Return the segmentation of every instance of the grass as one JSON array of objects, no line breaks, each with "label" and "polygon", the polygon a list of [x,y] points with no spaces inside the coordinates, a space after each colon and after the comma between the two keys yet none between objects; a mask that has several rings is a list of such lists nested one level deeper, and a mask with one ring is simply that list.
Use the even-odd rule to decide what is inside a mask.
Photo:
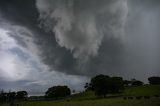
[{"label": "grass", "polygon": [[[47,100],[37,101],[30,101],[18,102],[19,106],[160,106],[160,97],[158,98],[154,97],[154,95],[160,95],[160,85],[144,85],[146,86],[132,87],[126,88],[125,90],[122,94],[108,95],[110,97],[105,99],[100,99],[94,96],[94,93],[90,91],[89,92],[85,92],[78,94],[73,95],[67,98],[59,100],[45,101]],[[151,99],[147,99],[135,100],[137,99],[129,100],[123,100],[123,96],[139,96],[137,95],[144,96],[148,95],[152,96]],[[7,104],[3,105],[1,106],[10,106]],[[68,98],[71,101],[67,101]]]},{"label": "grass", "polygon": [[[26,102],[21,102],[20,101],[19,106],[160,106],[160,99],[153,98],[149,100],[124,100],[121,98],[114,98],[110,99],[104,99],[92,100],[76,101],[69,101],[71,102],[63,101],[42,101]],[[7,105],[2,105],[5,106],[10,106],[6,104]]]},{"label": "grass", "polygon": [[94,94],[94,92],[90,91],[86,91],[88,92],[84,92],[77,94],[72,95],[69,97],[68,98],[75,101],[76,100],[80,100],[78,101],[85,100],[92,100],[97,98]]},{"label": "grass", "polygon": [[138,95],[142,96],[140,95],[147,95],[151,96],[156,95],[160,95],[160,85],[143,85],[145,86],[132,87],[126,88],[125,92],[123,93],[126,95],[138,96]]}]

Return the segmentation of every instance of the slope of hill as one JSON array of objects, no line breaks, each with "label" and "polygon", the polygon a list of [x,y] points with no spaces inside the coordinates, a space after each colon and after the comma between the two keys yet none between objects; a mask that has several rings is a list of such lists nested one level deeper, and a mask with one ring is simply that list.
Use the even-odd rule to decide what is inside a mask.
[{"label": "slope of hill", "polygon": [[[112,98],[126,96],[151,96],[160,95],[160,85],[142,85],[144,86],[130,87],[125,88],[125,89],[122,93],[116,94],[108,94],[108,98]],[[94,92],[90,91],[86,92],[84,92],[70,96],[69,98],[71,98],[73,100],[91,100],[98,99],[94,94]]]},{"label": "slope of hill", "polygon": [[[18,106],[160,106],[160,97],[157,97],[154,95],[158,95],[160,96],[160,85],[143,85],[145,86],[133,87],[129,87],[125,89],[123,93],[111,95],[109,93],[107,98],[97,98],[92,91],[84,92],[77,94],[69,96],[69,97],[58,100],[48,100],[34,101],[30,101],[16,102],[20,105]],[[139,99],[136,99],[136,96],[142,96],[143,98]],[[133,99],[124,99],[124,97],[133,97]],[[149,99],[144,98],[145,97],[143,96],[147,96],[147,95],[151,97]],[[10,106],[9,104],[5,104],[1,106]]]}]

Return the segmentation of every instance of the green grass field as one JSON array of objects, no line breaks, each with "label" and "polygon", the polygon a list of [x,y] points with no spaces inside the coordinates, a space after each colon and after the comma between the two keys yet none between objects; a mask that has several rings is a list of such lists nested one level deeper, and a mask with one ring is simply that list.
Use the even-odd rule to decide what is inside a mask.
[{"label": "green grass field", "polygon": [[144,86],[134,87],[130,87],[125,90],[124,94],[127,95],[131,95],[135,96],[140,95],[150,95],[148,96],[158,95],[156,94],[160,95],[160,85],[146,85]]},{"label": "green grass field", "polygon": [[[18,102],[19,106],[160,106],[160,97],[155,97],[155,95],[160,95],[160,85],[153,86],[149,85],[144,85],[146,86],[132,87],[126,88],[124,92],[120,94],[110,95],[108,95],[108,98],[102,99],[95,97],[93,92],[86,92],[78,94],[73,95],[64,99],[59,100],[41,101],[32,101]],[[136,96],[147,96],[147,95],[151,97],[150,99],[145,99],[143,98],[139,100],[135,99]],[[127,97],[129,96],[133,96],[135,98],[132,100],[124,100],[123,97]],[[1,106],[10,106],[7,104],[5,104]],[[70,101],[67,101],[68,100]]]}]

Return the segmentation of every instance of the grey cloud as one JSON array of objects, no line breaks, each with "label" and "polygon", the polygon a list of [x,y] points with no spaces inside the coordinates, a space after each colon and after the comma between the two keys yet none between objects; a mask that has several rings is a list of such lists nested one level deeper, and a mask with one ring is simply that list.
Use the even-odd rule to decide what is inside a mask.
[{"label": "grey cloud", "polygon": [[157,0],[136,0],[134,1],[130,0],[128,3],[129,11],[129,15],[128,15],[126,28],[127,42],[125,45],[126,50],[127,48],[126,57],[127,62],[126,65],[126,73],[129,75],[133,75],[134,78],[135,76],[140,79],[147,80],[147,77],[155,75],[160,75],[160,71],[159,64],[160,58],[159,51],[160,53],[159,44],[160,38],[159,36],[160,32],[158,28],[159,28],[159,22],[160,14],[159,10],[160,10],[159,6],[160,2]]},{"label": "grey cloud", "polygon": [[[46,89],[46,87],[40,84],[30,84],[34,81],[26,80],[12,81],[1,80],[0,83],[0,90],[2,90],[2,89],[7,92],[9,91],[13,91],[26,90],[29,94],[30,95],[44,95],[44,93]],[[42,89],[39,89],[40,88]]]},{"label": "grey cloud", "polygon": [[[71,31],[67,30],[67,32],[62,36],[67,44],[61,44],[56,42],[57,36],[54,32],[50,32],[46,33],[42,29],[38,28],[38,22],[32,20],[37,20],[38,16],[36,15],[32,16],[32,14],[38,14],[35,8],[29,6],[25,7],[20,6],[22,2],[14,0],[16,1],[4,3],[4,9],[6,9],[5,5],[13,5],[8,8],[8,12],[2,12],[5,16],[9,16],[13,9],[14,11],[18,10],[12,17],[11,19],[6,17],[9,21],[15,24],[24,25],[32,30],[34,36],[32,36],[34,42],[38,47],[41,60],[46,64],[50,66],[50,70],[54,70],[66,73],[67,74],[95,75],[102,72],[105,73],[111,72],[113,70],[117,69],[121,66],[117,63],[124,63],[121,57],[123,50],[122,35],[123,37],[123,26],[125,22],[125,18],[127,13],[126,7],[125,0],[118,1],[110,0],[109,1],[103,0],[100,2],[97,0],[88,0],[87,2],[83,1],[73,1],[69,2],[61,1],[57,3],[57,6],[64,6],[68,11],[62,11],[67,19],[68,15],[67,14],[71,12],[71,16],[75,15],[72,17],[74,21],[67,24],[69,25],[73,25]],[[47,27],[52,29],[57,22],[54,23],[54,21],[57,17],[63,18],[58,15],[54,17],[55,19],[50,19],[51,17],[49,13],[47,18],[43,13],[49,11],[54,12],[54,10],[59,11],[56,6],[56,8],[51,8],[51,10],[43,10],[42,14],[40,14],[41,18],[45,17],[48,19],[44,19],[44,24],[48,22],[52,24]],[[19,35],[19,36],[12,34],[13,37],[17,39],[17,40],[21,45],[26,46],[28,42],[24,41],[24,37],[29,35]],[[50,2],[52,3],[47,4],[46,8],[58,1],[45,1],[37,1],[37,3],[40,2],[40,13],[41,11],[41,7],[45,7],[44,3],[41,4],[41,2],[46,2],[46,3]],[[24,17],[22,12],[21,10],[26,11]],[[26,5],[34,3],[29,1],[28,1]],[[23,19],[19,20],[19,14]],[[72,6],[66,7],[68,3]],[[72,11],[68,10],[68,8],[72,8]],[[29,12],[31,8],[34,11]],[[29,21],[27,25],[27,19],[31,20]],[[25,17],[30,15],[33,17]],[[65,35],[70,37],[67,38],[66,39]],[[91,26],[87,28],[84,26]],[[113,69],[113,63],[115,67]],[[91,20],[88,18],[90,16]],[[96,5],[100,5],[97,7]],[[61,23],[61,21],[58,22]]]},{"label": "grey cloud", "polygon": [[[51,1],[37,0],[37,7],[40,13],[41,24],[43,24],[43,27],[53,31],[54,34],[50,35],[52,37],[43,37],[43,42],[42,48],[46,50],[42,51],[43,54],[42,56],[45,63],[49,64],[53,69],[64,72],[69,74],[73,74],[94,75],[100,73],[108,73],[108,71],[112,71],[120,67],[119,62],[124,63],[121,57],[123,50],[123,37],[124,35],[123,30],[125,22],[125,19],[127,15],[127,5],[125,0],[117,1],[116,2],[111,0],[107,1],[89,0],[87,1],[67,1],[69,2],[63,1]],[[113,63],[115,67],[113,69]],[[97,6],[98,3],[98,8]]]},{"label": "grey cloud", "polygon": [[21,87],[28,83],[32,81],[26,80],[15,81],[11,81],[3,80],[3,78],[0,82],[0,89],[9,90],[15,90],[19,88],[23,88]]},{"label": "grey cloud", "polygon": [[[4,10],[2,10],[5,18],[9,20],[13,23],[27,27],[34,32],[32,38],[34,39],[33,42],[38,46],[40,59],[46,64],[50,66],[50,71],[56,70],[54,71],[62,72],[68,74],[75,74],[92,76],[100,73],[114,75],[118,75],[123,76],[126,78],[135,77],[141,79],[143,79],[151,75],[159,75],[159,65],[156,65],[160,62],[159,55],[160,51],[158,48],[160,38],[158,36],[160,32],[157,28],[159,28],[158,21],[159,23],[159,0],[127,0],[128,14],[127,18],[125,18],[127,14],[126,1],[122,0],[114,1],[116,0],[74,0],[70,1],[60,0],[44,0],[30,1],[25,1],[26,6],[21,6],[23,1],[16,1],[10,2],[7,0],[9,2],[3,5]],[[22,42],[23,36],[19,37],[20,38],[16,37],[20,44],[24,44],[28,42]],[[46,32],[38,27],[39,22],[48,32]],[[9,16],[12,11],[18,10],[10,18]],[[6,4],[12,5],[7,11],[9,12],[5,12],[7,7]],[[60,30],[61,35],[57,34],[56,30]],[[40,11],[35,10],[37,5],[39,5],[38,10]],[[59,28],[62,24],[64,29]],[[80,29],[79,27],[84,25],[85,26]],[[93,26],[86,28],[87,25]],[[29,4],[33,4],[30,7]],[[93,32],[92,28],[95,30]],[[125,30],[123,33],[123,28]],[[148,34],[148,37],[145,36]],[[87,34],[92,33],[94,34]]]},{"label": "grey cloud", "polygon": [[36,4],[40,14],[39,20],[40,19],[42,26],[53,31],[56,41],[59,45],[59,46],[64,47],[72,52],[74,58],[77,58],[83,60],[83,61],[90,56],[96,56],[101,45],[102,41],[103,38],[104,40],[104,36],[107,37],[112,36],[110,37],[120,36],[121,38],[123,28],[127,14],[127,1],[125,0],[116,1],[116,2],[112,0],[107,1],[105,0],[97,1],[99,0],[89,0],[85,1],[75,0],[71,1],[55,0],[54,1],[50,0],[37,0]]}]

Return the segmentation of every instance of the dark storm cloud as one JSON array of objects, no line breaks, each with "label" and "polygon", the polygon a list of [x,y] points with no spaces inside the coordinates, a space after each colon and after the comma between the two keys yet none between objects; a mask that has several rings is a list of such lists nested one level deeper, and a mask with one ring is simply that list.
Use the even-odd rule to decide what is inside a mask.
[{"label": "dark storm cloud", "polygon": [[[40,14],[39,18],[41,22],[42,27],[48,30],[50,30],[54,33],[51,37],[55,36],[56,42],[59,45],[55,48],[52,41],[46,44],[43,48],[48,49],[43,52],[44,61],[57,70],[70,74],[74,74],[93,75],[100,73],[107,73],[108,71],[112,71],[118,67],[119,67],[119,62],[123,62],[120,57],[121,57],[121,53],[123,48],[122,40],[124,35],[123,30],[125,22],[125,19],[127,15],[127,5],[125,0],[117,1],[111,1],[113,0],[105,1],[99,1],[95,0],[81,1],[78,0],[68,1],[59,0],[61,1],[54,0],[56,1],[46,0],[48,1],[41,0],[37,0],[36,4]],[[61,48],[62,52],[56,53]],[[51,44],[51,46],[47,45]]]},{"label": "dark storm cloud", "polygon": [[145,9],[151,9],[159,7],[159,5],[160,1],[158,0],[133,0],[135,1],[131,0],[128,0],[128,1],[130,5],[131,7],[132,5],[132,7],[136,5],[142,7],[143,8],[144,7],[148,7]]},{"label": "dark storm cloud", "polygon": [[130,0],[128,3],[129,11],[126,28],[127,42],[125,46],[126,50],[127,48],[126,57],[127,62],[126,65],[126,69],[127,71],[125,73],[130,76],[136,77],[143,80],[150,76],[155,75],[160,75],[159,67],[160,55],[159,56],[160,48],[159,50],[160,33],[159,29],[160,25],[159,18],[160,20],[160,11],[159,13],[160,7],[159,8],[160,1],[158,0],[133,0],[135,1]]},{"label": "dark storm cloud", "polygon": [[36,24],[37,20],[36,22],[38,15],[38,14],[35,9],[35,0],[24,0],[26,1],[18,0],[1,0],[0,3],[0,11],[3,17],[6,19],[10,20],[12,23],[13,24],[20,24],[32,26]]},{"label": "dark storm cloud", "polygon": [[107,0],[96,1],[98,0],[89,0],[85,1],[75,0],[66,1],[60,0],[45,0],[47,1],[41,0],[37,0],[36,4],[38,10],[40,14],[39,18],[41,22],[42,27],[44,27],[44,29],[50,30],[54,33],[55,33],[56,42],[58,43],[60,47],[64,47],[70,51],[72,52],[74,58],[79,59],[83,61],[89,57],[90,56],[96,56],[98,53],[98,49],[100,48],[103,38],[106,37],[116,38],[117,37],[121,38],[124,25],[127,14],[128,9],[127,8],[127,4],[126,0],[115,1],[111,0],[105,1]]},{"label": "dark storm cloud", "polygon": [[[98,73],[106,73],[110,72],[114,70],[120,70],[119,67],[122,67],[120,63],[123,63],[123,59],[121,58],[123,54],[123,45],[122,38],[123,34],[122,34],[124,19],[127,13],[126,6],[126,0],[116,1],[113,0],[105,1],[90,0],[86,1],[68,1],[70,2],[64,1],[38,1],[36,2],[38,6],[39,10],[37,12],[35,5],[35,1],[31,0],[25,1],[25,3],[20,0],[7,0],[2,3],[3,6],[1,8],[3,16],[9,20],[14,24],[24,25],[31,29],[34,33],[33,37],[34,41],[38,46],[41,53],[39,53],[41,58],[44,63],[50,66],[50,70],[54,70],[70,74],[94,75]],[[49,8],[57,2],[57,6],[63,6],[68,11],[61,11],[65,13],[60,15],[55,14],[55,18],[51,19],[50,13],[47,19],[41,22],[41,24],[50,25],[46,28],[51,29],[56,23],[56,17],[62,18],[61,15],[64,15],[64,18],[68,19],[70,17],[71,19],[74,18],[73,20],[68,20],[69,22],[68,25],[72,23],[74,28],[70,31],[65,32],[62,38],[54,32],[45,32],[38,27],[38,12],[41,11],[41,7],[45,6],[45,4],[41,4],[41,2],[47,3],[51,2],[51,6],[47,4]],[[52,10],[43,10],[45,15],[49,11],[54,12],[54,10],[59,11],[56,6],[50,9]],[[18,36],[13,35],[21,44],[25,46],[25,42]],[[73,11],[68,10],[67,3],[71,3],[69,7],[73,9]],[[40,18],[46,17],[42,13]],[[69,27],[64,25],[65,29]],[[65,36],[70,36],[66,39]],[[69,21],[75,21],[73,23]],[[79,29],[80,26],[83,29]],[[88,17],[88,21],[86,20]],[[59,36],[57,37],[53,36]],[[59,41],[56,40],[59,39]]]},{"label": "dark storm cloud", "polygon": [[[32,30],[34,36],[32,37],[35,44],[37,45],[40,52],[39,55],[41,59],[45,64],[49,65],[51,72],[53,70],[69,74],[74,74],[87,75],[92,76],[101,73],[106,74],[117,75],[121,75],[127,77],[127,78],[131,76],[141,78],[142,76],[146,76],[155,74],[159,74],[158,70],[158,66],[159,56],[156,51],[158,49],[159,54],[159,49],[154,47],[160,44],[158,42],[160,37],[154,38],[155,36],[160,34],[158,27],[159,16],[160,16],[158,11],[160,2],[159,0],[128,0],[128,9],[125,0],[100,0],[72,0],[68,1],[62,0],[28,0],[24,1],[20,0],[2,0],[0,4],[0,10],[3,15],[2,16],[8,20],[13,24],[22,25]],[[27,42],[23,42],[22,38],[17,36],[13,36],[18,40],[20,44],[25,46]],[[149,24],[145,17],[150,17],[153,24]],[[151,31],[154,36],[150,36],[146,37],[145,34]],[[148,48],[153,48],[146,51],[142,48]],[[144,29],[144,25],[149,27],[146,29]],[[144,17],[143,14],[150,14]],[[145,69],[150,67],[150,71]],[[147,43],[149,42],[157,42],[155,43]],[[153,72],[152,67],[155,68]],[[128,12],[128,16],[126,20],[126,18]],[[154,60],[149,63],[150,60]],[[126,30],[123,32],[124,28]],[[146,12],[150,11],[150,13]],[[41,29],[39,25],[42,27]],[[137,61],[142,60],[139,62]],[[144,73],[149,72],[146,74]]]}]

